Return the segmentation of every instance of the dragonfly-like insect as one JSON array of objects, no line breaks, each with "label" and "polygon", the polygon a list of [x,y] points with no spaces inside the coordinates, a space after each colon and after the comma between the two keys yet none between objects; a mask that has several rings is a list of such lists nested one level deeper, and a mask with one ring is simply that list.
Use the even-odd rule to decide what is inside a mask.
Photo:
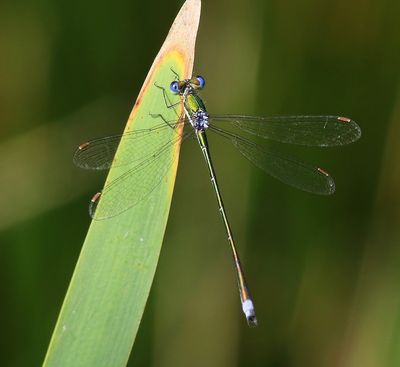
[{"label": "dragonfly-like insect", "polygon": [[[205,159],[217,201],[218,209],[221,215],[233,257],[236,271],[242,309],[250,326],[257,326],[257,321],[254,304],[251,298],[224,205],[211,156],[206,132],[210,131],[228,140],[250,161],[274,177],[292,186],[315,194],[330,195],[335,191],[335,185],[331,176],[321,168],[306,164],[258,144],[251,140],[249,136],[291,144],[324,147],[339,146],[352,143],[361,137],[360,127],[350,118],[330,115],[322,116],[291,116],[265,117],[234,115],[210,115],[198,93],[205,85],[205,79],[201,76],[181,80],[176,76],[169,86],[170,92],[181,97],[179,103],[171,104],[164,87],[154,84],[162,91],[166,107],[173,108],[180,103],[183,108],[184,114],[171,123],[158,114],[152,117],[162,117],[163,122],[150,128],[127,132],[123,134],[95,139],[81,144],[75,152],[74,161],[77,166],[87,169],[109,169],[111,165],[128,167],[121,175],[107,183],[101,192],[96,193],[91,200],[88,211],[93,219],[105,219],[113,217],[134,206],[150,194],[162,180],[174,160],[174,155],[166,154],[172,147],[191,136],[195,136]],[[129,154],[115,158],[115,154],[122,139],[128,143]],[[126,179],[131,183],[129,193],[125,188]],[[101,199],[106,201],[106,205],[98,205]],[[175,132],[172,136],[164,133],[171,130]],[[225,124],[232,129],[222,128]]]}]

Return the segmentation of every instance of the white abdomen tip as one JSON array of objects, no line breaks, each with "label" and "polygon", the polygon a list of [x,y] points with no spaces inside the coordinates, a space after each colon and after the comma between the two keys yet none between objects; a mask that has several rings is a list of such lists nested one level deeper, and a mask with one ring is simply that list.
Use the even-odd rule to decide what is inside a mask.
[{"label": "white abdomen tip", "polygon": [[248,322],[249,326],[257,326],[257,321],[255,313],[255,311],[253,303],[251,299],[247,299],[243,302],[242,303],[242,309],[245,315]]}]

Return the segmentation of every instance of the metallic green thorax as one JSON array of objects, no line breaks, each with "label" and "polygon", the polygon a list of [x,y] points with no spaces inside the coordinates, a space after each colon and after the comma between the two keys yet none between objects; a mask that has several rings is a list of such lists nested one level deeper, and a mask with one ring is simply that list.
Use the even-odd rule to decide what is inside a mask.
[{"label": "metallic green thorax", "polygon": [[184,103],[186,111],[191,114],[199,111],[203,111],[206,112],[206,108],[201,98],[196,94],[188,94],[185,99]]}]

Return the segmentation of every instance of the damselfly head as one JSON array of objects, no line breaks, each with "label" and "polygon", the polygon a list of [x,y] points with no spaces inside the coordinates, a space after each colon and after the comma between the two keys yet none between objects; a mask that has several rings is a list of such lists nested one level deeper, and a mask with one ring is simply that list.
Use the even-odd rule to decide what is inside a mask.
[{"label": "damselfly head", "polygon": [[187,91],[192,91],[188,94],[195,92],[193,91],[199,89],[199,90],[203,89],[205,85],[205,80],[203,76],[198,75],[195,77],[190,78],[192,79],[176,80],[170,83],[170,91],[174,94],[184,94],[186,90]]}]

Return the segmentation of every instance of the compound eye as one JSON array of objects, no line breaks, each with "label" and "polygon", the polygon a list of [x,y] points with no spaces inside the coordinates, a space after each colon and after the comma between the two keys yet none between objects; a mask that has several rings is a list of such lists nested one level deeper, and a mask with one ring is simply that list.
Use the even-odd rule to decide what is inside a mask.
[{"label": "compound eye", "polygon": [[179,85],[178,81],[173,81],[170,85],[170,91],[174,94],[178,94],[180,90],[179,89]]},{"label": "compound eye", "polygon": [[205,80],[202,76],[198,75],[197,77],[196,75],[196,80],[197,80],[199,84],[198,88],[201,89],[203,89],[205,85]]}]

